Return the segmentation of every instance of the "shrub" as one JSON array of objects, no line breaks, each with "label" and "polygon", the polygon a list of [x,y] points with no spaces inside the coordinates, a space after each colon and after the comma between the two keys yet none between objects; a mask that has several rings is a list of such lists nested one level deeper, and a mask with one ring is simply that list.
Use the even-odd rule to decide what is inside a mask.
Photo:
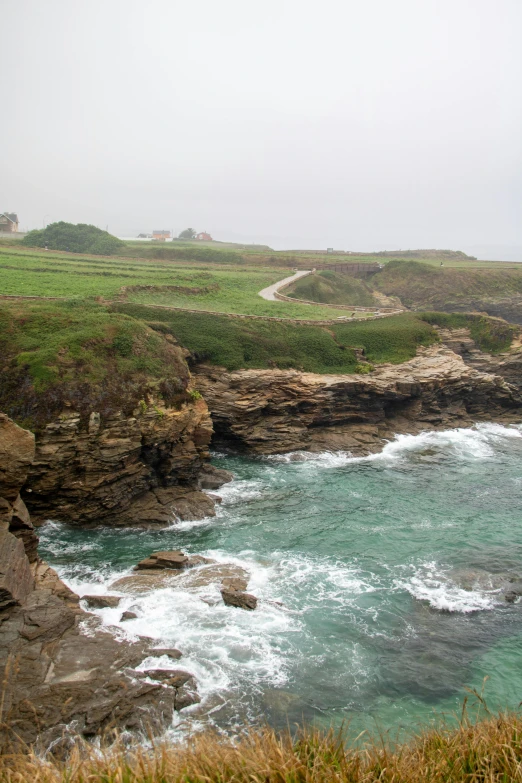
[{"label": "shrub", "polygon": [[62,221],[48,225],[45,229],[31,231],[22,239],[22,244],[31,247],[47,247],[53,250],[64,250],[77,253],[89,253],[97,255],[113,255],[126,247],[125,243],[108,233],[92,225],[84,224],[70,224]]}]

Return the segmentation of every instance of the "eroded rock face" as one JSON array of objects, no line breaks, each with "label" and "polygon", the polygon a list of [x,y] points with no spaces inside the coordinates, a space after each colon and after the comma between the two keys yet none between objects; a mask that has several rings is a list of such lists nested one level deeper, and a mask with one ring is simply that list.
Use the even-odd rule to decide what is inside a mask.
[{"label": "eroded rock face", "polygon": [[211,412],[217,440],[233,447],[263,454],[275,454],[298,450],[348,450],[358,456],[381,450],[385,440],[399,433],[416,433],[426,430],[469,425],[478,420],[519,421],[522,402],[519,390],[498,375],[485,373],[467,365],[458,354],[444,346],[435,346],[421,351],[417,357],[400,365],[384,365],[368,375],[319,375],[289,370],[243,370],[229,372],[221,368],[201,366],[195,370],[197,386],[205,398]]},{"label": "eroded rock face", "polygon": [[212,433],[212,425],[206,404],[202,399],[184,405],[180,410],[155,406],[129,417],[120,414],[103,421],[93,412],[87,428],[83,425],[78,414],[73,411],[66,412],[56,421],[47,425],[37,438],[36,454],[23,495],[35,522],[49,518],[75,525],[167,525],[176,518],[195,519],[214,515],[214,501],[199,489],[198,476],[209,455],[208,448]]},{"label": "eroded rock face", "polygon": [[25,506],[19,495],[20,490],[26,479],[35,451],[34,435],[16,425],[5,414],[0,414],[0,611],[23,604],[34,588],[34,579],[30,564],[36,560],[36,550],[38,541]]},{"label": "eroded rock face", "polygon": [[[158,732],[171,722],[173,712],[198,701],[194,680],[169,684],[145,682],[134,674],[134,669],[149,655],[152,641],[142,640],[134,644],[118,640],[100,625],[100,621],[80,608],[78,597],[61,581],[55,571],[38,560],[34,535],[28,513],[18,495],[27,473],[34,448],[34,437],[0,414],[0,458],[0,508],[0,667],[3,673],[2,703],[3,707],[0,744],[39,741],[47,749],[66,735],[91,737],[105,730],[120,729]],[[113,597],[105,597],[104,605],[112,605]]]}]

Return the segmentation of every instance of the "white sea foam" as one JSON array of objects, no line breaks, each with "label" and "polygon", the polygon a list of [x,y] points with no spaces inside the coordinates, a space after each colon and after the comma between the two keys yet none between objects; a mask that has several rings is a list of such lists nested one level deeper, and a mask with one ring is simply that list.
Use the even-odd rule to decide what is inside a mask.
[{"label": "white sea foam", "polygon": [[266,484],[260,480],[235,480],[226,484],[219,488],[218,493],[222,500],[223,505],[232,505],[245,502],[261,497],[267,488]]},{"label": "white sea foam", "polygon": [[491,590],[475,589],[466,590],[456,584],[447,574],[446,570],[441,568],[435,562],[423,564],[414,570],[413,575],[406,580],[396,580],[397,587],[405,589],[415,598],[422,601],[427,601],[432,608],[444,612],[453,612],[466,614],[474,612],[493,609],[498,602],[495,592]]},{"label": "white sea foam", "polygon": [[480,460],[494,458],[496,448],[502,447],[503,442],[522,438],[522,425],[504,425],[492,423],[482,423],[469,428],[458,428],[440,431],[429,431],[414,435],[396,435],[393,440],[387,442],[380,452],[360,457],[345,451],[327,451],[318,453],[299,451],[265,457],[267,461],[286,464],[293,463],[307,467],[316,467],[328,469],[342,467],[347,465],[368,462],[392,462],[405,459],[423,452],[457,457],[467,460]]}]

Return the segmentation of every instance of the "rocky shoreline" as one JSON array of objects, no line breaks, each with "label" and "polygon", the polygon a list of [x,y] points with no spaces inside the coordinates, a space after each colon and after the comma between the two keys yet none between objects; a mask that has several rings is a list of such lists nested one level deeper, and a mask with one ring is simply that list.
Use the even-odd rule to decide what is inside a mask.
[{"label": "rocky shoreline", "polygon": [[22,495],[36,524],[51,519],[85,527],[101,524],[118,526],[141,525],[168,525],[175,519],[196,519],[215,514],[213,498],[201,490],[216,488],[231,478],[217,473],[209,463],[209,446],[212,435],[212,424],[206,403],[201,398],[189,403],[184,403],[180,409],[165,407],[161,402],[138,409],[130,417],[121,413],[102,419],[98,413],[92,411],[87,427],[83,427],[80,415],[69,408],[56,420],[50,423],[37,435],[35,456]]},{"label": "rocky shoreline", "polygon": [[[195,676],[178,665],[182,653],[174,648],[156,648],[152,639],[141,637],[130,643],[89,611],[118,606],[122,595],[137,596],[174,583],[189,591],[208,584],[217,586],[216,598],[234,610],[254,611],[258,599],[248,592],[249,574],[241,567],[175,551],[157,551],[136,565],[135,571],[110,585],[110,594],[85,596],[81,601],[37,555],[38,540],[29,512],[36,524],[50,518],[76,526],[166,526],[175,518],[192,520],[214,515],[215,498],[208,493],[232,479],[232,474],[209,465],[209,446],[214,428],[218,444],[255,454],[275,454],[296,451],[347,450],[358,456],[376,452],[395,434],[469,426],[478,421],[519,422],[522,403],[520,376],[521,358],[516,351],[502,357],[489,357],[474,348],[468,334],[443,334],[444,344],[420,351],[417,357],[401,365],[384,365],[366,375],[323,376],[287,370],[230,371],[201,365],[193,373],[200,395],[178,409],[153,404],[130,415],[117,414],[102,421],[94,411],[85,429],[78,414],[69,409],[35,436],[0,413],[0,663],[5,669],[1,738],[58,747],[77,734],[89,737],[111,730],[158,733],[171,723],[173,713],[200,701]],[[145,658],[166,655],[165,668],[143,669]],[[505,582],[505,601],[517,599],[522,586]],[[137,617],[131,604],[119,620],[126,623]]]},{"label": "rocky shoreline", "polygon": [[[291,370],[240,370],[232,372],[204,365],[195,368],[196,385],[208,404],[215,431],[214,443],[238,451],[267,455],[303,450],[315,452],[345,450],[357,457],[380,451],[388,440],[399,434],[417,434],[423,431],[469,426],[480,421],[519,422],[522,398],[519,386],[509,382],[500,374],[501,363],[497,362],[493,373],[484,371],[485,357],[481,369],[468,365],[461,356],[445,345],[437,345],[420,351],[416,357],[399,365],[383,365],[366,375],[319,375]],[[508,364],[513,376],[513,361]]]}]

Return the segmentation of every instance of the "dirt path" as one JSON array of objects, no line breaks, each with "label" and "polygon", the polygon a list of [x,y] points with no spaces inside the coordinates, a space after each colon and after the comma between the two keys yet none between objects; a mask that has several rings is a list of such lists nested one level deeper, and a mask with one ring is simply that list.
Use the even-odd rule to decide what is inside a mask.
[{"label": "dirt path", "polygon": [[264,289],[259,292],[259,296],[269,301],[277,301],[275,294],[279,289],[304,276],[310,274],[310,271],[299,271],[293,275],[283,279]]}]

